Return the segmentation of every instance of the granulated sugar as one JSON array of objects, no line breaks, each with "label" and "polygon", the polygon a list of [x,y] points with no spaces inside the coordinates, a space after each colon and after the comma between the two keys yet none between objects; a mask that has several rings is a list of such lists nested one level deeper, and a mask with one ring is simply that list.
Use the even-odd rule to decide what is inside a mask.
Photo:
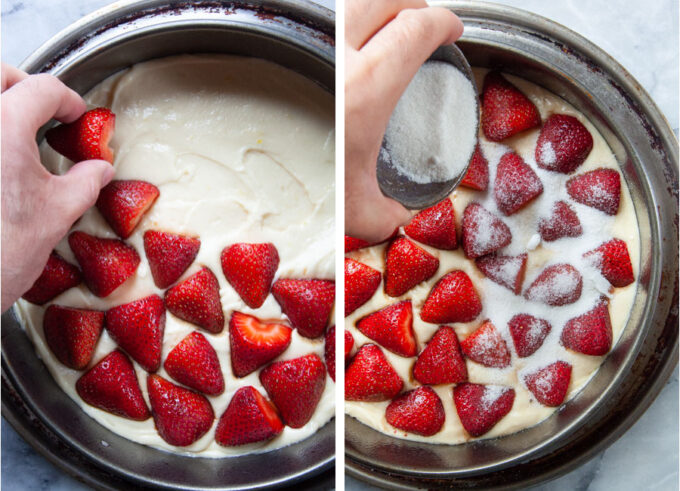
[{"label": "granulated sugar", "polygon": [[478,122],[477,99],[473,84],[456,68],[446,62],[430,61],[421,67],[398,102],[387,126],[384,141],[388,159],[397,170],[412,181],[419,183],[442,182],[455,178],[464,172],[476,143]]}]

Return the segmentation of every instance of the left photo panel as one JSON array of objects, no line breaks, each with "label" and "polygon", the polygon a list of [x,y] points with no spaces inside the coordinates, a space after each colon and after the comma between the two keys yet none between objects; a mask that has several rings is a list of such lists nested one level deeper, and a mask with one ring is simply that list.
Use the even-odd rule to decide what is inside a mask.
[{"label": "left photo panel", "polygon": [[333,489],[335,481],[335,427],[334,341],[336,240],[335,1],[190,2],[140,1],[111,3],[107,0],[69,1],[46,5],[8,0],[2,8],[2,466],[2,486],[8,489],[37,489],[49,481],[51,489],[247,489],[295,486],[312,489]]}]

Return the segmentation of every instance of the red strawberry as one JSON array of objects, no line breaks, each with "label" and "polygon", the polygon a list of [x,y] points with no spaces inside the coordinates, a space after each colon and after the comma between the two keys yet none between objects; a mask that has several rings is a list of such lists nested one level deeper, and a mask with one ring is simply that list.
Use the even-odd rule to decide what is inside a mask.
[{"label": "red strawberry", "polygon": [[371,245],[369,242],[362,239],[355,238],[347,235],[345,235],[345,253],[346,253],[363,248],[368,247]]},{"label": "red strawberry", "polygon": [[254,244],[238,243],[227,247],[222,252],[221,259],[222,269],[227,280],[246,304],[253,309],[261,307],[269,293],[279,262],[279,257],[276,247],[271,243],[264,243]]},{"label": "red strawberry", "polygon": [[586,313],[574,318],[567,322],[561,334],[561,342],[565,347],[574,351],[588,355],[597,356],[605,355],[610,349],[612,344],[612,330],[607,299],[602,299],[593,309]]},{"label": "red strawberry", "polygon": [[417,350],[416,340],[413,330],[413,314],[411,301],[407,300],[388,306],[361,319],[356,325],[357,329],[365,335],[377,342],[385,348],[401,356],[408,357],[416,356]]},{"label": "red strawberry", "polygon": [[478,316],[482,309],[481,301],[468,275],[463,271],[455,270],[440,279],[428,296],[421,310],[421,319],[426,322],[440,324],[455,322],[470,322]]},{"label": "red strawberry", "polygon": [[285,424],[292,428],[302,428],[312,417],[324,390],[326,379],[326,370],[322,361],[315,353],[297,358],[273,363],[262,370],[259,377],[262,384],[274,404],[278,409]]},{"label": "red strawberry", "polygon": [[502,156],[499,162],[494,183],[494,197],[499,210],[506,215],[512,215],[524,207],[532,200],[539,196],[543,191],[543,186],[539,178],[531,167],[525,163],[521,157],[513,152],[509,152]]},{"label": "red strawberry", "polygon": [[133,180],[113,180],[100,191],[96,205],[100,213],[118,236],[124,239],[128,238],[159,196],[159,191],[157,187],[145,181]]},{"label": "red strawberry", "polygon": [[468,379],[467,368],[462,356],[457,336],[453,328],[446,326],[441,326],[420,354],[414,365],[413,376],[419,383],[433,385],[464,382]]},{"label": "red strawberry", "polygon": [[168,288],[178,280],[196,258],[201,244],[198,238],[147,229],[143,237],[145,250],[152,276],[157,287],[163,289]]},{"label": "red strawberry", "polygon": [[558,361],[524,377],[524,381],[528,388],[540,403],[546,406],[555,407],[561,405],[565,398],[567,393],[570,381],[572,368],[570,364],[562,361]]},{"label": "red strawberry", "polygon": [[488,162],[482,153],[478,143],[469,164],[468,171],[459,185],[481,191],[486,190],[488,186],[489,176]]},{"label": "red strawberry", "polygon": [[105,297],[109,295],[135,273],[140,261],[139,255],[135,249],[121,241],[116,239],[108,239],[96,237],[77,230],[69,235],[68,242],[82,270],[84,280],[89,289],[98,297]]},{"label": "red strawberry", "polygon": [[398,234],[399,230],[400,229],[396,228],[391,235],[382,241],[373,243],[357,238],[345,235],[345,253],[346,253],[363,248],[372,246],[377,245],[390,240]]},{"label": "red strawberry", "polygon": [[[334,382],[335,380],[335,348],[336,344],[335,335],[335,326],[331,326],[326,333],[325,338],[324,357],[329,374]],[[350,332],[344,329],[344,361],[346,363],[353,346],[354,341]]]},{"label": "red strawberry", "polygon": [[232,398],[226,410],[220,418],[217,425],[215,436],[217,443],[224,446],[235,446],[269,440],[280,434],[283,430],[284,426],[274,406],[252,386],[246,386],[238,389]]},{"label": "red strawberry", "polygon": [[272,287],[272,292],[283,312],[289,319],[291,324],[303,337],[316,338],[323,334],[324,330],[328,324],[333,307],[335,295],[335,281],[314,279],[310,280],[278,279]]},{"label": "red strawberry", "polygon": [[546,337],[552,329],[551,325],[545,320],[537,318],[527,314],[519,314],[512,317],[508,324],[510,333],[517,353],[519,357],[526,357],[530,356],[541,347]]},{"label": "red strawberry", "polygon": [[349,316],[353,312],[364,304],[373,296],[381,281],[381,276],[380,272],[358,261],[345,257],[345,317]]},{"label": "red strawberry", "polygon": [[168,310],[177,317],[203,328],[212,333],[220,333],[224,327],[225,320],[220,299],[219,286],[218,280],[209,268],[203,266],[201,270],[165,292],[165,302]]},{"label": "red strawberry", "polygon": [[165,324],[165,308],[162,299],[157,295],[153,295],[109,309],[106,313],[106,328],[113,340],[147,371],[154,372],[159,369],[161,361],[161,353]]},{"label": "red strawberry", "polygon": [[573,177],[567,181],[566,185],[568,193],[574,200],[585,205],[595,208],[609,215],[616,215],[619,207],[621,186],[619,173],[615,169],[600,168],[595,170]]},{"label": "red strawberry", "polygon": [[498,71],[491,71],[485,76],[482,94],[482,129],[487,139],[498,142],[525,130],[539,126],[541,122],[539,113],[536,107],[522,92],[509,82]]},{"label": "red strawberry", "polygon": [[279,323],[266,323],[253,316],[234,311],[229,324],[229,335],[231,354],[232,372],[238,377],[243,377],[276,358],[287,349],[291,341],[292,328]]},{"label": "red strawberry", "polygon": [[484,385],[469,383],[463,383],[454,387],[453,392],[456,409],[461,422],[466,431],[473,437],[478,437],[488,432],[512,409],[515,397],[515,392],[512,388],[495,385]]},{"label": "red strawberry", "polygon": [[404,232],[410,237],[424,244],[444,250],[452,250],[457,248],[457,242],[455,216],[455,212],[451,200],[447,198],[439,203],[429,208],[424,209],[412,218],[410,223],[404,227]]},{"label": "red strawberry", "polygon": [[528,300],[545,303],[552,306],[560,306],[576,302],[581,296],[583,282],[581,274],[572,266],[568,264],[555,264],[544,269],[528,288],[524,295]]},{"label": "red strawberry", "polygon": [[486,255],[496,251],[504,247],[510,243],[512,239],[512,235],[510,230],[506,224],[493,214],[478,204],[473,202],[467,205],[463,214],[462,235],[463,247],[466,257],[471,259]]},{"label": "red strawberry", "polygon": [[104,312],[94,310],[76,309],[53,304],[46,309],[43,320],[43,328],[46,342],[59,361],[68,367],[78,370],[82,370],[90,363],[103,328],[104,320]]},{"label": "red strawberry", "polygon": [[219,360],[214,348],[202,333],[194,331],[185,337],[170,351],[164,363],[164,367],[169,376],[178,382],[191,388],[209,395],[218,395],[224,391],[224,381]]},{"label": "red strawberry", "polygon": [[26,300],[37,305],[41,305],[51,300],[65,291],[80,284],[81,280],[81,274],[78,268],[64,260],[60,255],[53,251],[48,259],[47,263],[41,274],[31,287],[22,297]]},{"label": "red strawberry", "polygon": [[403,382],[397,373],[388,361],[380,348],[373,344],[365,344],[358,351],[345,372],[345,399],[352,401],[378,402],[388,400],[394,397],[402,390]]},{"label": "red strawberry", "polygon": [[431,436],[439,432],[445,422],[445,414],[443,405],[437,393],[431,387],[421,386],[414,390],[405,393],[395,398],[388,406],[385,414],[387,422],[394,427],[407,432],[424,436]]},{"label": "red strawberry", "polygon": [[511,356],[506,343],[494,325],[489,321],[485,321],[481,326],[461,342],[461,348],[465,356],[478,363],[488,367],[499,368],[504,368],[510,365]]},{"label": "red strawberry", "polygon": [[115,350],[105,357],[78,379],[75,386],[78,394],[86,403],[100,409],[124,418],[140,421],[146,420],[151,416],[144,399],[131,361],[121,350]]},{"label": "red strawberry", "polygon": [[602,244],[594,250],[584,254],[584,257],[590,259],[595,267],[599,269],[604,277],[615,287],[624,287],[634,282],[634,278],[631,261],[627,246],[625,242],[619,239],[613,239]]},{"label": "red strawberry", "polygon": [[386,250],[385,279],[385,294],[394,297],[399,297],[418,284],[427,280],[435,274],[439,266],[439,260],[435,257],[405,237],[400,237],[393,241]]},{"label": "red strawberry", "polygon": [[167,443],[177,446],[186,446],[190,445],[205,435],[212,425],[215,418],[214,412],[210,403],[206,397],[200,394],[172,383],[157,375],[153,374],[148,376],[147,383],[148,393],[155,424],[159,434]]},{"label": "red strawberry", "polygon": [[551,216],[547,218],[540,218],[538,226],[539,232],[543,241],[553,241],[565,237],[579,237],[582,233],[582,229],[580,221],[577,215],[569,205],[563,201],[558,201],[553,204],[551,212]]},{"label": "red strawberry", "polygon": [[513,291],[516,295],[520,294],[525,274],[528,254],[521,254],[517,256],[503,256],[492,254],[475,259],[475,262],[477,266],[484,275],[494,282],[506,287]]},{"label": "red strawberry", "polygon": [[572,116],[561,114],[553,114],[545,122],[538,138],[535,153],[536,163],[542,168],[566,174],[571,173],[585,161],[593,146],[593,140],[591,134],[579,120]]},{"label": "red strawberry", "polygon": [[101,159],[113,163],[113,152],[108,145],[109,141],[112,136],[115,125],[115,114],[108,109],[101,107],[86,112],[75,121],[68,124],[62,124],[48,130],[45,135],[48,144],[56,151],[74,162],[78,162],[93,159]]}]

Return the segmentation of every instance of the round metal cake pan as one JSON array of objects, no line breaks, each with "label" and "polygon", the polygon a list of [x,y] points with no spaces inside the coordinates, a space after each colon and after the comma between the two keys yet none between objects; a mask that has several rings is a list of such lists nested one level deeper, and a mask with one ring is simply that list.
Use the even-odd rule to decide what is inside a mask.
[{"label": "round metal cake pan", "polygon": [[[216,459],[184,456],[165,452],[124,439],[91,419],[58,386],[34,350],[12,309],[2,315],[2,414],[25,439],[50,460],[72,475],[99,489],[255,489],[294,484],[298,489],[311,486],[301,482],[322,472],[321,485],[328,488],[332,486],[334,455],[334,425],[332,420],[311,437],[289,446],[266,453]],[[111,74],[136,63],[155,58],[185,53],[224,53],[264,58],[291,69],[314,81],[330,93],[334,93],[334,13],[320,6],[298,0],[260,0],[237,2],[185,2],[148,0],[117,3],[89,15],[52,38],[25,61],[20,68],[30,73],[48,72],[57,76],[80,93],[84,93]]]},{"label": "round metal cake pan", "polygon": [[662,114],[649,96],[627,71],[607,54],[582,37],[554,22],[518,9],[480,2],[458,1],[430,3],[449,8],[461,17],[465,25],[464,36],[458,43],[472,66],[495,68],[531,81],[562,97],[586,115],[602,134],[615,154],[631,193],[640,230],[639,286],[629,320],[618,342],[589,383],[559,411],[538,425],[511,435],[459,445],[433,445],[397,439],[378,432],[350,417],[346,417],[346,467],[350,475],[383,487],[394,488],[461,488],[506,489],[523,488],[557,477],[582,464],[616,440],[635,422],[660,392],[678,361],[678,143]]}]

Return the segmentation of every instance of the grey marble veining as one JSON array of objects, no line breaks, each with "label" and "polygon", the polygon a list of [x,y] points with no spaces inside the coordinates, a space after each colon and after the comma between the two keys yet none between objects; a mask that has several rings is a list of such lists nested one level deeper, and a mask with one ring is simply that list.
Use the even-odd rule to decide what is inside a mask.
[{"label": "grey marble veining", "polygon": [[[660,107],[677,135],[678,128],[678,0],[657,0],[641,3],[632,3],[626,0],[556,1],[534,0],[506,0],[498,2],[526,9],[554,20],[580,33],[612,55],[640,82]],[[641,490],[673,491],[678,489],[678,374],[677,370],[652,406],[628,432],[608,449],[580,468],[561,478],[536,488],[541,491],[568,490],[580,491]],[[4,0],[2,4],[2,61],[17,65],[36,48],[56,33],[84,15],[107,4],[109,0]],[[39,455],[3,420],[2,429],[2,488],[9,491],[22,490],[79,491],[89,488],[66,475]],[[372,489],[348,477],[346,484],[347,489]],[[332,7],[335,3],[331,0],[318,2]]]}]

